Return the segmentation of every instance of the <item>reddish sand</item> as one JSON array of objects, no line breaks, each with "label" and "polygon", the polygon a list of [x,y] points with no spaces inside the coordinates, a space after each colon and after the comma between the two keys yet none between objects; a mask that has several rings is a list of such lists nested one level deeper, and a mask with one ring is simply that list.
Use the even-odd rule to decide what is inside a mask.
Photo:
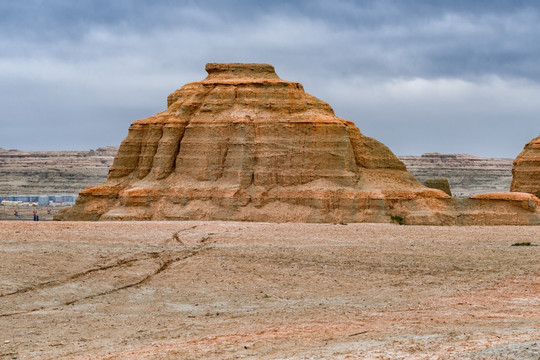
[{"label": "reddish sand", "polygon": [[540,246],[510,246],[521,241],[540,245],[539,227],[436,227],[377,224],[277,224],[220,222],[20,222],[0,222],[0,359],[460,359],[540,359]]}]

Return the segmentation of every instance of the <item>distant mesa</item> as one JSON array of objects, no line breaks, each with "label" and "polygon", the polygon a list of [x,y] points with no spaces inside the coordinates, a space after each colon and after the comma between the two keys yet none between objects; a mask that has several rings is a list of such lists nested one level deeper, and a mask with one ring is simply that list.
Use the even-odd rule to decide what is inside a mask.
[{"label": "distant mesa", "polygon": [[94,150],[42,151],[0,150],[0,196],[28,195],[37,194],[74,194],[90,186],[102,183],[107,179],[108,170],[118,149],[117,147],[105,147]]},{"label": "distant mesa", "polygon": [[466,154],[450,154],[428,153],[421,156],[414,156],[406,155],[397,157],[406,165],[408,171],[412,174],[422,183],[430,179],[437,178],[447,178],[453,195],[461,197],[490,192],[508,192],[512,179],[512,164],[514,159],[504,158],[486,158],[478,157]]},{"label": "distant mesa", "polygon": [[513,176],[511,187],[511,192],[521,192],[533,194],[538,197],[540,197],[540,135],[525,145],[524,149],[517,157],[514,161],[512,170]]},{"label": "distant mesa", "polygon": [[453,198],[442,191],[423,186],[406,169],[405,165],[383,144],[362,134],[353,122],[336,117],[330,105],[306,93],[301,84],[280,79],[270,64],[221,64],[206,64],[208,75],[204,80],[187,84],[168,96],[166,110],[148,118],[136,121],[130,127],[127,138],[122,142],[105,184],[88,188],[81,192],[75,205],[56,216],[56,220],[219,220],[285,222],[390,222],[392,217],[399,216],[408,224],[523,224],[540,223],[539,212],[540,200],[529,194],[516,195],[501,202],[500,197],[494,202],[489,197],[460,199]]}]

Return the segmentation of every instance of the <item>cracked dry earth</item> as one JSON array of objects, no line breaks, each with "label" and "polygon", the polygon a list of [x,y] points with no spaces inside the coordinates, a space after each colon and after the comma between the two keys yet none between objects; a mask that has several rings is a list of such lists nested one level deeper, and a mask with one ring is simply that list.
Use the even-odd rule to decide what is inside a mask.
[{"label": "cracked dry earth", "polygon": [[4,222],[0,226],[0,359],[461,359],[540,359],[540,247],[511,247],[518,242],[540,243],[539,227],[432,227],[379,224],[282,224],[215,222]]}]

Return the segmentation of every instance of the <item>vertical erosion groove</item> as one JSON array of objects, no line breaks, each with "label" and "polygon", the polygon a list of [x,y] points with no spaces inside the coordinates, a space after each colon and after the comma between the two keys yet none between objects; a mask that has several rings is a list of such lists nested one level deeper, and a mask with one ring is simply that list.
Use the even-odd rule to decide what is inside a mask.
[{"label": "vertical erosion groove", "polygon": [[163,134],[163,123],[154,123],[149,125],[149,129],[148,129],[142,145],[139,160],[139,167],[138,178],[142,179],[147,176],[152,168],[154,157],[156,153],[159,142]]},{"label": "vertical erosion groove", "polygon": [[168,177],[175,169],[175,161],[180,149],[180,144],[186,127],[186,123],[177,124],[171,123],[164,126],[164,135],[160,142],[156,156],[160,166],[160,168],[156,168],[157,175],[157,179],[162,179]]},{"label": "vertical erosion groove", "polygon": [[136,169],[139,162],[139,158],[142,144],[142,140],[145,136],[147,129],[147,125],[135,123],[131,125],[126,138],[121,145],[109,173],[109,179],[115,179],[125,177],[131,174]]},{"label": "vertical erosion groove", "polygon": [[204,99],[208,97],[208,96],[216,87],[216,85],[211,85],[200,95],[195,95],[193,100],[191,100],[195,103],[193,109],[190,113],[186,118],[186,122],[184,128],[180,137],[178,141],[178,145],[176,151],[176,156],[174,162],[173,160],[172,172],[176,172],[179,167],[179,163],[181,160],[181,152],[182,142],[187,131],[190,126],[191,121],[197,116],[200,111],[202,106],[204,103]]}]

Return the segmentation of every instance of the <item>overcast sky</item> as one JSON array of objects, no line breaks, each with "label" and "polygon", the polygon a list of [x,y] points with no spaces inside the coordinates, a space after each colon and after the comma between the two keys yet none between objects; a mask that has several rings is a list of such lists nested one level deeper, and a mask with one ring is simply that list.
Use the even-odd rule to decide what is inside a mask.
[{"label": "overcast sky", "polygon": [[87,149],[120,144],[132,122],[164,110],[168,94],[188,82],[201,80],[207,75],[203,68],[207,62],[263,62],[272,64],[281,78],[302,83],[306,91],[330,104],[337,116],[354,121],[364,134],[380,140],[398,155],[418,155],[426,152],[461,153],[492,157],[515,157],[529,140],[540,135],[540,1],[458,1],[385,1],[307,0],[303,1],[211,0],[184,1],[72,0],[15,1],[0,0],[0,147],[7,149],[42,150]]}]

